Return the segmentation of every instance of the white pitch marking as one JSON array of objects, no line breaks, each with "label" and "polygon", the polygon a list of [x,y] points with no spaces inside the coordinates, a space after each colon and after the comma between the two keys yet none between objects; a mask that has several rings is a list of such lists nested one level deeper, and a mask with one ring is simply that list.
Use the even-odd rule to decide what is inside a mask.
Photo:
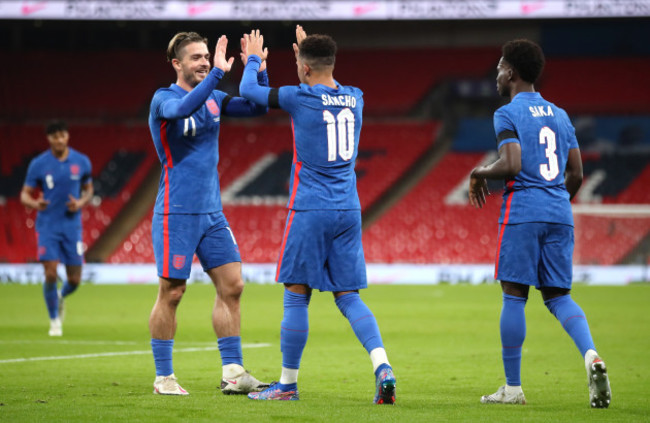
[{"label": "white pitch marking", "polygon": [[[109,352],[103,353],[96,353],[61,356],[54,356],[32,357],[10,359],[0,360],[0,364],[26,362],[41,361],[60,360],[86,358],[109,357],[116,356],[139,355],[151,354],[152,350],[141,350],[139,351]],[[218,346],[211,346],[213,347],[189,348],[183,348],[175,349],[174,352],[189,352],[212,351],[217,350]],[[258,344],[242,344],[242,348],[262,348],[271,346],[271,344],[265,343],[260,343]]]}]

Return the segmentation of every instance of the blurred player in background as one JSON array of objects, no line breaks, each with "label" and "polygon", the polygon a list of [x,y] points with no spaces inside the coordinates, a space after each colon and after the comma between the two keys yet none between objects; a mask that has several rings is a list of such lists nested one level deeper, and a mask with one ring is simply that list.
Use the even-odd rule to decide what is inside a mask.
[{"label": "blurred player in background", "polygon": [[293,45],[301,85],[272,88],[259,86],[255,75],[263,64],[267,54],[260,31],[254,31],[242,40],[243,53],[248,59],[240,87],[240,94],[261,105],[284,109],[291,114],[294,133],[294,158],[291,173],[289,210],[276,276],[277,282],[284,283],[284,316],[281,326],[281,347],[283,362],[280,381],[262,392],[249,394],[249,398],[260,400],[298,400],[297,378],[301,358],[308,336],[308,310],[312,289],[332,292],[337,306],[350,323],[354,332],[370,355],[376,379],[375,404],[391,404],[395,402],[395,378],[387,357],[375,317],[361,299],[358,290],[367,287],[365,262],[361,239],[361,215],[354,170],[362,121],[363,97],[359,88],[341,85],[333,79],[336,48],[335,40],[325,35],[307,35],[299,25],[296,30],[297,44]]},{"label": "blurred player in background", "polygon": [[[46,128],[46,135],[51,148],[42,153],[30,162],[20,198],[23,205],[37,210],[36,231],[39,261],[43,264],[45,275],[43,290],[50,321],[49,336],[62,336],[62,323],[64,298],[76,290],[80,284],[84,249],[82,239],[81,208],[89,202],[93,195],[93,187],[91,175],[91,163],[87,156],[67,146],[70,136],[65,122],[58,120],[49,123]],[[57,269],[59,261],[65,264],[67,280],[63,283],[60,293],[57,289]],[[34,197],[37,189],[41,189],[38,197]]]},{"label": "blurred player in background", "polygon": [[[218,139],[221,115],[246,117],[265,114],[268,109],[240,97],[233,97],[215,89],[219,82],[231,68],[234,58],[226,59],[227,38],[223,36],[218,40],[212,67],[206,39],[194,32],[181,32],[174,36],[168,45],[167,56],[177,74],[177,81],[169,87],[157,90],[151,103],[149,124],[154,143],[162,166],[162,171],[152,224],[152,236],[159,280],[159,293],[151,314],[149,324],[156,373],[154,394],[183,395],[189,394],[177,382],[172,365],[172,352],[176,327],[176,310],[185,290],[195,252],[215,286],[217,294],[212,319],[222,361],[221,391],[225,394],[245,394],[268,387],[249,374],[243,367],[240,332],[240,298],[244,285],[241,275],[241,260],[238,246],[222,210],[217,169],[218,159]],[[257,76],[261,84],[269,85],[264,64]]]},{"label": "blurred player in background", "polygon": [[499,159],[490,165],[475,168],[471,174],[469,186],[469,202],[479,209],[484,205],[488,194],[486,179],[506,179],[504,199],[501,213],[496,260],[495,278],[501,281],[503,300],[500,327],[506,382],[496,393],[481,397],[481,403],[525,404],[520,375],[522,345],[526,335],[525,308],[530,285],[540,290],[545,304],[574,341],[584,359],[588,377],[590,405],[595,408],[609,407],[611,396],[606,366],[597,353],[584,312],[570,296],[572,281],[572,259],[574,242],[573,219],[570,201],[576,194],[582,182],[582,161],[574,129],[565,111],[544,99],[534,90],[534,84],[543,70],[545,60],[541,48],[533,42],[526,40],[515,40],[504,44],[498,66],[497,88],[500,95],[510,98],[511,102],[497,110],[494,115],[494,124],[498,145]]}]

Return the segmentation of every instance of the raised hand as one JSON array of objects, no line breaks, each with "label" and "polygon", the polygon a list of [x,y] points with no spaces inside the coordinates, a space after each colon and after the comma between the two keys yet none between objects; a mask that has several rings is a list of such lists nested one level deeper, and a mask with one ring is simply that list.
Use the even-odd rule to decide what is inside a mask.
[{"label": "raised hand", "polygon": [[[241,50],[240,57],[244,66],[247,64],[247,59],[250,54],[256,54],[250,52],[248,47],[250,38],[250,34],[244,34],[241,40]],[[268,49],[265,47],[263,52],[266,56],[262,58],[262,62],[258,71],[261,72],[265,70],[267,65],[266,59],[268,58]],[[257,30],[257,34],[259,35],[259,30]],[[263,36],[261,36],[261,37],[263,41]]]},{"label": "raised hand", "polygon": [[264,61],[265,61],[268,55],[268,49],[263,47],[264,39],[259,30],[252,30],[250,34],[244,34],[244,37],[247,48],[247,56],[252,54],[257,55]]},{"label": "raised hand", "polygon": [[298,58],[299,52],[299,46],[302,41],[307,37],[307,35],[302,26],[298,25],[296,27],[296,43],[293,43],[293,48],[296,58]]},{"label": "raised hand", "polygon": [[230,71],[234,60],[234,56],[226,60],[226,52],[228,41],[227,37],[223,34],[219,39],[216,46],[215,50],[214,61],[214,66],[226,72]]}]

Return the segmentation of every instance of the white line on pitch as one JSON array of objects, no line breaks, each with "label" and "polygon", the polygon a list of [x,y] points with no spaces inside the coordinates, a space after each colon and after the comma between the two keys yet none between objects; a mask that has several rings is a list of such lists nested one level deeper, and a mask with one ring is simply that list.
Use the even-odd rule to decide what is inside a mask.
[{"label": "white line on pitch", "polygon": [[[54,356],[34,357],[20,358],[0,360],[0,364],[39,361],[60,360],[86,358],[106,357],[119,356],[152,354],[151,350],[142,350],[138,351],[112,352],[83,354],[63,356]],[[190,348],[183,348],[175,349],[174,352],[190,352],[211,351],[218,350],[217,346],[212,347]],[[271,344],[265,343],[260,343],[258,344],[242,344],[242,348],[262,348],[271,346]]]},{"label": "white line on pitch", "polygon": [[[68,340],[46,339],[41,340],[0,340],[0,344],[42,344],[57,345],[64,344],[87,345],[146,345],[146,342],[124,341],[103,341],[81,340]],[[215,345],[216,341],[204,342],[186,342],[182,341],[175,344],[178,345],[200,345],[211,346]]]}]

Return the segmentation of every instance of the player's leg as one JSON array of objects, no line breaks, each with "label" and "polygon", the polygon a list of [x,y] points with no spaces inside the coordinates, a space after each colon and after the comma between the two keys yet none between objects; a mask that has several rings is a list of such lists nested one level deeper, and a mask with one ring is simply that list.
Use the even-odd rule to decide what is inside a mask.
[{"label": "player's leg", "polygon": [[574,342],[584,360],[588,376],[590,405],[595,408],[607,408],[611,400],[611,392],[605,363],[597,354],[585,313],[570,295],[572,277],[573,228],[569,226],[549,224],[548,233],[542,252],[542,262],[540,266],[540,278],[542,285],[541,290],[545,305],[558,320]]},{"label": "player's leg", "polygon": [[259,400],[298,400],[299,396],[297,384],[301,359],[308,337],[309,330],[308,309],[312,290],[307,285],[297,284],[285,284],[283,307],[283,319],[281,325],[281,338],[282,368],[280,381],[272,385],[266,390],[249,394],[249,398]]},{"label": "player's leg", "polygon": [[50,320],[50,328],[48,334],[51,336],[62,336],[62,324],[58,314],[59,300],[59,295],[57,287],[58,274],[57,273],[58,264],[61,257],[60,245],[59,238],[55,233],[41,231],[37,233],[38,259],[43,264],[44,276],[43,293]]},{"label": "player's leg", "polygon": [[280,380],[262,392],[249,394],[249,399],[260,400],[299,400],[299,394],[297,384],[301,358],[309,335],[308,308],[313,288],[322,289],[322,271],[315,270],[324,268],[325,252],[328,247],[325,229],[328,225],[327,216],[319,211],[302,211],[298,212],[291,210],[288,215],[276,274],[276,281],[285,285],[281,329],[282,370]]},{"label": "player's leg", "polygon": [[76,290],[80,286],[81,280],[81,273],[83,261],[83,248],[81,227],[76,232],[67,234],[65,238],[62,247],[63,262],[66,266],[66,273],[67,279],[63,284],[61,291],[61,299],[65,298]]},{"label": "player's leg", "polygon": [[172,355],[177,324],[176,317],[176,311],[186,289],[186,281],[182,279],[175,279],[159,277],[159,288],[158,295],[149,319],[149,328],[151,336],[151,344],[156,372],[156,378],[154,384],[154,393],[170,395],[187,395],[188,393],[178,384],[173,370]]},{"label": "player's leg", "polygon": [[376,389],[374,400],[375,404],[394,404],[396,382],[392,368],[389,363],[377,322],[375,316],[359,296],[359,289],[367,288],[367,279],[365,261],[361,239],[361,216],[359,211],[336,212],[336,222],[338,223],[327,260],[326,280],[331,284],[336,304],[343,315],[349,322],[356,336],[369,354],[375,375]]},{"label": "player's leg", "polygon": [[520,224],[518,225],[500,225],[500,243],[497,248],[496,271],[496,278],[501,281],[502,293],[502,309],[500,319],[500,334],[502,346],[502,359],[506,380],[506,385],[500,387],[495,393],[481,397],[481,403],[518,404],[525,404],[525,398],[521,385],[521,373],[522,347],[526,334],[525,306],[527,301],[530,285],[534,285],[537,281],[537,265],[539,254],[539,245],[537,239],[538,228],[533,224]]},{"label": "player's leg", "polygon": [[178,383],[173,370],[172,359],[174,340],[177,325],[176,316],[176,311],[186,289],[186,279],[190,276],[191,260],[199,236],[196,216],[188,215],[164,215],[155,213],[152,220],[152,238],[159,282],[159,291],[149,319],[149,326],[151,337],[151,344],[156,372],[156,377],[154,383],[154,393],[168,395],[189,395]]},{"label": "player's leg", "polygon": [[502,403],[525,404],[525,399],[521,386],[521,369],[522,347],[526,334],[525,307],[528,296],[529,286],[511,282],[501,281],[503,302],[500,320],[500,331],[502,347],[502,358],[506,379],[506,385],[501,387],[496,393],[481,397],[481,403]]},{"label": "player's leg", "polygon": [[62,325],[61,320],[59,317],[59,294],[57,288],[57,273],[58,261],[54,260],[42,261],[45,276],[45,280],[43,286],[43,293],[50,320],[50,328],[48,332],[50,336],[62,336]]},{"label": "player's leg", "polygon": [[241,274],[241,259],[236,241],[233,234],[223,213],[215,213],[204,216],[205,235],[197,249],[197,254],[204,269],[210,277],[216,289],[216,297],[212,315],[213,328],[217,337],[222,363],[222,370],[221,391],[225,394],[243,394],[264,389],[270,385],[257,380],[244,369],[240,330],[240,299],[244,288],[244,284]]},{"label": "player's leg", "polygon": [[81,280],[81,269],[83,262],[83,253],[82,232],[80,227],[77,230],[66,233],[63,239],[61,246],[62,260],[66,267],[66,279],[63,283],[59,296],[59,317],[63,322],[65,307],[65,298],[74,292],[80,286]]}]

